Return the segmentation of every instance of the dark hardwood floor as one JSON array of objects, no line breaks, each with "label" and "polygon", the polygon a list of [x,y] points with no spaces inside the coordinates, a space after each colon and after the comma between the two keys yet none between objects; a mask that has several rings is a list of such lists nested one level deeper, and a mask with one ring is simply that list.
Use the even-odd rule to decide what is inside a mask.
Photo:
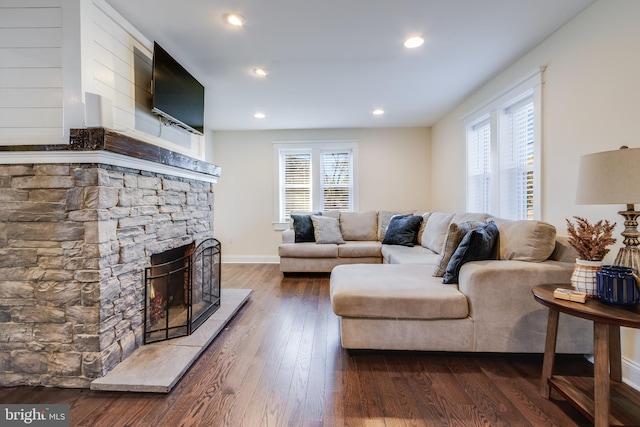
[{"label": "dark hardwood floor", "polygon": [[[223,287],[254,289],[251,298],[169,394],[128,393],[34,387],[0,388],[0,403],[70,403],[71,426],[303,426],[580,426],[591,424],[568,403],[558,397],[550,401],[540,397],[539,388],[543,355],[476,354],[360,351],[350,353],[341,348],[337,318],[329,306],[329,275],[281,276],[277,265],[225,264],[222,271]],[[591,375],[593,366],[580,356],[560,356],[555,366],[563,374]]]}]

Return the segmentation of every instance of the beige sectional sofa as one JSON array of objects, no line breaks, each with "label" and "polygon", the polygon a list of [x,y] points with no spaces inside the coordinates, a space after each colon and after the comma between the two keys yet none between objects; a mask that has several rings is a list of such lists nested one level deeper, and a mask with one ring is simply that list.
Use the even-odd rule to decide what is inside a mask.
[{"label": "beige sectional sofa", "polygon": [[[383,244],[387,227],[394,212],[360,212],[352,213],[322,212],[338,221],[344,242],[340,244],[295,243],[295,230],[285,230],[280,251],[282,272],[331,272],[330,295],[333,310],[340,318],[341,339],[343,348],[355,349],[538,353],[543,353],[548,310],[533,299],[531,287],[543,283],[568,283],[576,255],[563,238],[557,238],[554,226],[538,221],[513,221],[472,213],[412,212],[423,217],[413,246]],[[593,331],[591,322],[561,315],[556,352],[584,354],[592,353]],[[490,228],[498,231],[490,257],[460,264],[460,251],[471,235],[477,236]],[[443,283],[443,273],[448,280],[456,280],[449,284]]]}]

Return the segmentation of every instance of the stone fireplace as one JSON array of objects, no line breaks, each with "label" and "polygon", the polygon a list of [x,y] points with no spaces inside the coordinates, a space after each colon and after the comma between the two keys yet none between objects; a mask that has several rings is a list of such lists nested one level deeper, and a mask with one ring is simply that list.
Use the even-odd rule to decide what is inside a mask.
[{"label": "stone fireplace", "polygon": [[220,174],[219,168],[101,128],[74,130],[70,146],[21,146],[25,153],[45,152],[54,161],[36,163],[4,162],[19,149],[0,147],[4,151],[0,169],[0,386],[37,385],[68,387],[89,387],[92,380],[106,374],[144,343],[144,324],[145,269],[155,255],[189,245],[196,245],[213,238],[213,186]]}]

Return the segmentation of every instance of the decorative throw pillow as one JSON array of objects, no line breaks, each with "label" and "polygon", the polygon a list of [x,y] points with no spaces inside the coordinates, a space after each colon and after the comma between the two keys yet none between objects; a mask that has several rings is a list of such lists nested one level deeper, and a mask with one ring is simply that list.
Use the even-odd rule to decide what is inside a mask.
[{"label": "decorative throw pillow", "polygon": [[467,221],[459,223],[450,223],[443,248],[437,260],[433,274],[434,277],[442,277],[445,273],[450,260],[452,256],[457,249],[464,236],[470,231],[485,224],[485,222],[475,221]]},{"label": "decorative throw pillow", "polygon": [[340,244],[344,244],[345,242],[341,234],[339,221],[335,218],[317,215],[312,215],[311,220],[313,224],[315,237],[315,242],[319,244],[327,244],[331,243]]},{"label": "decorative throw pillow", "polygon": [[423,217],[409,214],[405,215],[395,215],[390,219],[385,236],[382,242],[384,244],[410,246],[414,246]]},{"label": "decorative throw pillow", "polygon": [[[311,214],[306,214],[302,215],[298,214],[290,214],[293,221],[293,227],[295,235],[295,243],[306,242],[315,242],[314,228],[311,219]],[[319,212],[312,215],[321,215],[321,213]]]},{"label": "decorative throw pillow", "polygon": [[425,234],[426,226],[428,222],[428,220],[431,214],[431,212],[430,212],[419,211],[414,213],[414,215],[419,215],[423,217],[423,220],[419,229],[417,238],[418,242],[421,246],[426,247],[426,238]]},{"label": "decorative throw pillow", "polygon": [[378,214],[378,241],[383,241],[386,234],[387,229],[389,222],[393,216],[407,214],[407,212],[380,211]]},{"label": "decorative throw pillow", "polygon": [[494,221],[469,231],[463,238],[450,260],[443,278],[443,283],[448,284],[457,283],[460,269],[466,262],[488,259],[490,258],[498,236],[498,229]]}]

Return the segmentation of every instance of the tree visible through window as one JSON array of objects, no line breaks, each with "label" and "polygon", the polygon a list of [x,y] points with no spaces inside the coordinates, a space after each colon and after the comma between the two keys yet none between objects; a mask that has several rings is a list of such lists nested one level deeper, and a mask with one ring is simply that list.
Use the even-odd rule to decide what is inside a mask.
[{"label": "tree visible through window", "polygon": [[352,210],[352,176],[351,155],[350,151],[344,151],[340,152],[323,152],[321,155],[321,176],[322,202],[324,210],[336,210],[347,211]]}]

